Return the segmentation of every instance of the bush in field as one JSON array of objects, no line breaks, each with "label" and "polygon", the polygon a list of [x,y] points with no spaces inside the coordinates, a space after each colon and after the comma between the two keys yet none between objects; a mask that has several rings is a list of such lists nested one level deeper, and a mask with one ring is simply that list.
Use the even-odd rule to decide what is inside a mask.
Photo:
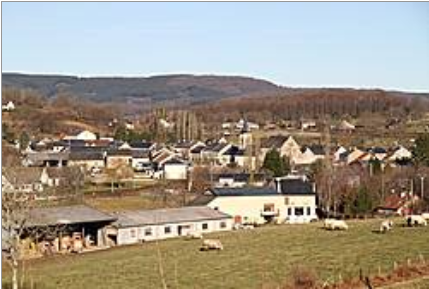
[{"label": "bush in field", "polygon": [[300,266],[298,266],[293,269],[292,274],[292,279],[290,283],[283,287],[285,289],[316,289],[317,287],[317,278],[318,280],[316,273],[312,270],[308,268]]}]

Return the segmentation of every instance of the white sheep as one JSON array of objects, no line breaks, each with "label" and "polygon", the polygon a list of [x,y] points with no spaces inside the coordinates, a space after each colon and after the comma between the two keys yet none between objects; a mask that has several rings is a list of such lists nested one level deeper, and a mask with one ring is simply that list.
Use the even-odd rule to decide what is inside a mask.
[{"label": "white sheep", "polygon": [[429,214],[427,211],[426,213],[422,213],[421,215],[427,222],[429,219]]},{"label": "white sheep", "polygon": [[410,215],[406,217],[406,221],[409,227],[410,226],[427,226],[427,222],[423,216],[419,215]]},{"label": "white sheep", "polygon": [[328,230],[347,230],[348,228],[348,226],[344,220],[326,219],[324,225],[324,227]]},{"label": "white sheep", "polygon": [[202,241],[204,242],[203,243],[201,249],[202,251],[215,250],[223,250],[223,246],[219,239],[206,239]]},{"label": "white sheep", "polygon": [[383,233],[389,231],[393,228],[393,221],[389,220],[385,220],[381,223],[380,228],[380,232]]},{"label": "white sheep", "polygon": [[242,229],[247,230],[252,230],[256,227],[254,225],[250,224],[246,224],[242,226]]}]

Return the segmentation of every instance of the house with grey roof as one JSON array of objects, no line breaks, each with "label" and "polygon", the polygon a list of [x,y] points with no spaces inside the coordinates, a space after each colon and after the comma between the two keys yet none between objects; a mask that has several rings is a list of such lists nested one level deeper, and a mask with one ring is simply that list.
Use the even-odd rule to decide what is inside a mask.
[{"label": "house with grey roof", "polygon": [[15,191],[26,193],[37,193],[43,191],[43,186],[41,178],[42,174],[42,169],[35,167],[9,167],[5,168],[2,168],[2,192]]},{"label": "house with grey roof", "polygon": [[133,244],[143,242],[185,236],[191,233],[198,233],[202,234],[220,231],[232,230],[232,217],[224,213],[205,206],[195,206],[193,207],[172,208],[166,209],[129,211],[121,212],[114,215],[117,219],[108,229],[109,237],[115,240],[117,245]]},{"label": "house with grey roof", "polygon": [[254,173],[252,176],[250,173],[246,173],[240,172],[242,173],[225,173],[211,174],[210,179],[213,183],[214,187],[233,187],[235,188],[249,186],[249,185],[261,187],[267,184],[269,177],[266,173]]},{"label": "house with grey roof", "polygon": [[301,176],[287,176],[287,177],[276,179],[276,187],[253,187],[231,188],[212,188],[206,191],[190,203],[190,205],[204,205],[233,216],[235,223],[248,224],[261,224],[269,222],[304,223],[310,222],[317,219],[316,210],[316,194],[313,186],[308,180]]}]

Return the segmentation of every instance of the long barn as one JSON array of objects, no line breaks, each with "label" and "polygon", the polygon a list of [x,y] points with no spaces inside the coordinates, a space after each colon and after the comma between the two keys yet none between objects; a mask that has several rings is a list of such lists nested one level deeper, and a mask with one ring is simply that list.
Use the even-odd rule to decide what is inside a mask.
[{"label": "long barn", "polygon": [[113,240],[118,245],[132,244],[142,242],[184,236],[191,232],[206,233],[231,230],[233,225],[233,220],[231,216],[208,207],[201,206],[199,207],[189,207],[149,210],[127,211],[116,214],[117,221],[112,224],[107,230],[109,238]]}]

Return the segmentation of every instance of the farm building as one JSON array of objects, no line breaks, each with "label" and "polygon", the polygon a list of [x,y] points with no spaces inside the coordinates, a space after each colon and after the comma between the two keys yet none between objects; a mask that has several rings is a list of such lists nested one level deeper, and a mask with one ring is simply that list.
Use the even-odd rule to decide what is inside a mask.
[{"label": "farm building", "polygon": [[272,221],[276,221],[294,223],[305,223],[317,219],[316,212],[316,195],[311,184],[307,181],[296,177],[284,177],[276,180],[276,189],[268,187],[218,188],[213,188],[208,190],[202,195],[193,201],[191,205],[205,205],[209,207],[226,213],[234,217],[234,223],[252,223],[261,224]]},{"label": "farm building", "polygon": [[166,209],[150,210],[128,211],[116,214],[117,219],[108,230],[108,237],[115,241],[117,245],[121,245],[137,243],[145,241],[164,239],[182,236],[186,236],[189,232],[208,233],[218,231],[232,230],[232,217],[224,213],[203,206],[201,207],[187,207]]},{"label": "farm building", "polygon": [[82,248],[99,247],[103,247],[107,245],[105,234],[105,226],[117,220],[110,215],[84,205],[71,205],[73,206],[48,207],[32,209],[28,215],[28,222],[26,225],[26,232],[33,232],[38,231],[37,238],[33,234],[29,234],[30,239],[34,239],[36,243],[44,245],[38,249],[51,252],[56,252],[67,249],[66,243],[72,246],[73,242],[79,242]]}]

